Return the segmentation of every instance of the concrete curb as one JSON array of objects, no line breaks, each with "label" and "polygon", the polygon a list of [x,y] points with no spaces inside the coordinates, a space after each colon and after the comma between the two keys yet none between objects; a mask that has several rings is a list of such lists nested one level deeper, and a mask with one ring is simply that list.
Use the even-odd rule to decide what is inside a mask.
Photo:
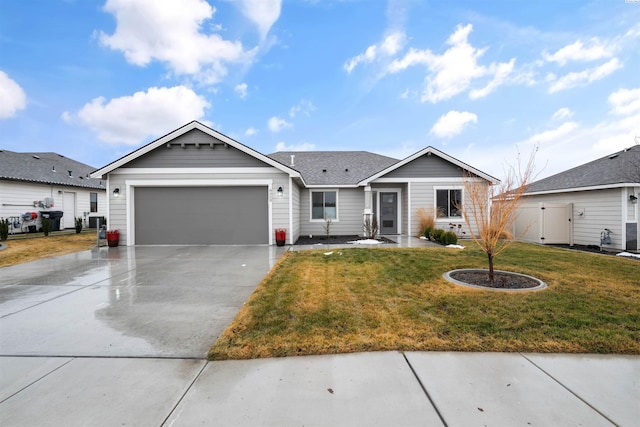
[{"label": "concrete curb", "polygon": [[450,275],[451,273],[460,272],[486,272],[486,269],[455,269],[442,274],[444,279],[450,282],[458,285],[472,288],[492,291],[509,292],[521,292],[542,290],[547,288],[547,284],[539,279],[528,275],[512,272],[497,270],[493,270],[497,273],[526,277],[539,283],[539,285],[532,288],[514,289],[496,288],[474,285],[454,279]]}]

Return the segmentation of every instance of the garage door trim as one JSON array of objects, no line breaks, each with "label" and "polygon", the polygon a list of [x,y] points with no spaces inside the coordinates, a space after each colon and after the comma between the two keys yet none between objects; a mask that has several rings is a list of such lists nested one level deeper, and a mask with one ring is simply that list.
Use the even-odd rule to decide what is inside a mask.
[{"label": "garage door trim", "polygon": [[269,246],[273,244],[273,233],[269,232],[273,228],[272,217],[272,201],[273,179],[248,179],[244,180],[208,179],[177,179],[173,180],[125,180],[126,194],[126,202],[127,246],[132,246],[136,244],[135,227],[135,187],[230,187],[234,186],[239,187],[248,187],[265,186],[268,190],[268,230],[267,228]]}]

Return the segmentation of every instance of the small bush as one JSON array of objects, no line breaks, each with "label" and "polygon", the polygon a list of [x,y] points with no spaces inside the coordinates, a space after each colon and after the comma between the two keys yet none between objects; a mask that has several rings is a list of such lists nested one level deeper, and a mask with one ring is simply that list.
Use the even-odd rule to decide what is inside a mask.
[{"label": "small bush", "polygon": [[424,237],[427,237],[425,238],[429,239],[431,238],[430,236],[433,230],[433,227],[427,227],[424,231]]},{"label": "small bush", "polygon": [[75,228],[76,234],[80,234],[82,230],[83,226],[83,221],[82,217],[76,217],[75,220]]},{"label": "small bush", "polygon": [[51,230],[51,220],[48,218],[42,218],[42,229],[44,233],[44,236],[48,236]]},{"label": "small bush", "polygon": [[0,218],[0,241],[5,241],[8,239],[9,225],[9,219],[4,219]]},{"label": "small bush", "polygon": [[453,245],[457,244],[458,238],[455,232],[451,231],[446,231],[448,232],[443,233],[442,240],[442,244],[445,245]]},{"label": "small bush", "polygon": [[431,233],[430,234],[430,240],[435,241],[433,242],[441,243],[443,232],[444,234],[444,230],[440,229],[433,229]]}]

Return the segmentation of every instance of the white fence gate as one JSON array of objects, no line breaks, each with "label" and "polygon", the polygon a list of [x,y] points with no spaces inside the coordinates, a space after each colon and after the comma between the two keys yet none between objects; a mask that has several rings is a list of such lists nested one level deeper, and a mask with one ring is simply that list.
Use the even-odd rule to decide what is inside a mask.
[{"label": "white fence gate", "polygon": [[518,217],[514,224],[514,235],[516,239],[531,242],[549,244],[573,244],[573,234],[572,219],[573,203],[563,204],[539,203],[535,204],[526,204],[520,207]]}]

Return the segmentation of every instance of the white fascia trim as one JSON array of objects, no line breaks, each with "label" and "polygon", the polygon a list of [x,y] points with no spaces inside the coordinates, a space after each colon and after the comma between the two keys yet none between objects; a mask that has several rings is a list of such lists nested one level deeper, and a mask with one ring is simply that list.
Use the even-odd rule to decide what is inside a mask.
[{"label": "white fascia trim", "polygon": [[305,188],[310,189],[324,189],[331,188],[329,189],[344,188],[358,188],[361,186],[355,185],[331,185],[328,188],[326,184],[322,184],[324,185],[305,185],[304,189]]},{"label": "white fascia trim", "polygon": [[133,160],[140,157],[157,148],[192,130],[197,129],[255,158],[288,174],[292,177],[298,177],[304,181],[300,174],[296,171],[224,135],[208,127],[197,121],[193,121],[185,125],[154,141],[129,154],[90,174],[94,178],[99,178],[123,166]]},{"label": "white fascia trim", "polygon": [[[379,178],[374,181],[370,182],[370,185],[374,185],[380,183],[445,183],[458,183],[463,184],[468,179],[457,177],[453,177],[449,178]],[[475,178],[470,178],[469,181],[487,181],[481,179]]]},{"label": "white fascia trim", "polygon": [[541,191],[533,192],[529,192],[525,193],[525,196],[543,195],[548,194],[565,193],[585,191],[612,189],[618,188],[633,187],[637,186],[637,183],[621,183],[617,184],[612,184],[596,186],[584,187],[579,187],[562,189]]},{"label": "white fascia trim", "polygon": [[126,174],[135,175],[160,174],[258,174],[273,173],[273,169],[266,167],[255,167],[251,168],[120,168],[110,173],[114,175],[122,175]]},{"label": "white fascia trim", "polygon": [[289,188],[288,203],[289,215],[288,213],[289,219],[289,229],[288,233],[289,241],[289,245],[294,243],[292,239],[293,237],[292,232],[293,234],[293,180],[290,176],[288,182]]},{"label": "white fascia trim", "polygon": [[360,182],[359,185],[365,185],[397,169],[426,154],[431,153],[460,167],[491,182],[492,184],[496,184],[500,182],[497,178],[491,176],[473,167],[430,146],[429,146],[398,162],[370,177]]}]

